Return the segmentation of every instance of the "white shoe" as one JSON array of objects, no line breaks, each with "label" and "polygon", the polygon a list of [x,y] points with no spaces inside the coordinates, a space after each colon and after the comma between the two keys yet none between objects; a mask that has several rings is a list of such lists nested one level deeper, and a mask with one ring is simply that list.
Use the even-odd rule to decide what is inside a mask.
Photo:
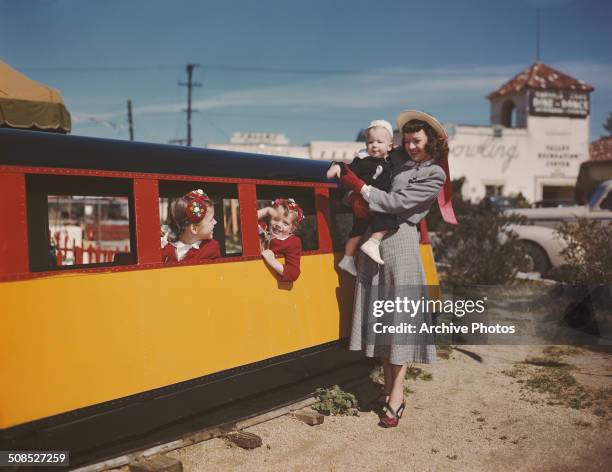
[{"label": "white shoe", "polygon": [[339,263],[338,266],[340,269],[354,276],[357,276],[357,271],[354,258],[355,257],[351,256],[344,255],[344,256]]},{"label": "white shoe", "polygon": [[380,265],[384,265],[384,261],[382,259],[380,255],[380,242],[371,238],[362,245],[361,244],[360,250],[370,257],[373,260]]}]

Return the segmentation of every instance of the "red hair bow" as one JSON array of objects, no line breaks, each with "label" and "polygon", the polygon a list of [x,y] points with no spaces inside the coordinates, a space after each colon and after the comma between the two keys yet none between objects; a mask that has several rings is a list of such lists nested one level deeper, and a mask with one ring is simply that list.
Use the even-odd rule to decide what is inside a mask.
[{"label": "red hair bow", "polygon": [[208,206],[212,205],[212,201],[204,191],[199,189],[188,192],[183,198],[187,201],[186,214],[187,219],[190,223],[195,224],[200,223],[206,215]]},{"label": "red hair bow", "polygon": [[304,217],[303,212],[301,208],[293,198],[286,199],[284,198],[278,198],[272,202],[272,207],[276,209],[280,206],[284,206],[290,211],[295,212],[297,216],[297,224],[300,224]]}]

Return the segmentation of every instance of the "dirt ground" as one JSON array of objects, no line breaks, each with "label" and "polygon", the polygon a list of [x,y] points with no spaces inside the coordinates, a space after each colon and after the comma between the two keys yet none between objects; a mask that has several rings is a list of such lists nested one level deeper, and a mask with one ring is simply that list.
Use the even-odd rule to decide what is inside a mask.
[{"label": "dirt ground", "polygon": [[386,430],[377,426],[378,418],[374,412],[361,413],[357,416],[330,416],[320,425],[312,427],[286,416],[247,429],[263,438],[263,446],[253,450],[243,450],[220,439],[215,439],[166,454],[180,460],[185,471],[214,471],[323,470],[330,471],[379,470],[536,471],[612,471],[612,354],[583,349],[547,351],[540,347],[518,346],[464,346],[452,351],[449,359],[439,359],[436,364],[420,367],[432,376],[431,380],[406,380],[413,393],[408,396],[407,409],[398,427]]}]

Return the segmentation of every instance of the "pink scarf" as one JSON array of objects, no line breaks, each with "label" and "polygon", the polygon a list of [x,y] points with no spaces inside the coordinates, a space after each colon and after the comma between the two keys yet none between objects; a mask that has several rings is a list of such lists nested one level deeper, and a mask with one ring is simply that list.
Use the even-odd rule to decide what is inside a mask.
[{"label": "pink scarf", "polygon": [[446,175],[446,178],[442,188],[437,197],[438,203],[443,220],[447,223],[452,224],[458,224],[452,205],[452,191],[450,174],[448,162],[448,158],[440,163]]}]

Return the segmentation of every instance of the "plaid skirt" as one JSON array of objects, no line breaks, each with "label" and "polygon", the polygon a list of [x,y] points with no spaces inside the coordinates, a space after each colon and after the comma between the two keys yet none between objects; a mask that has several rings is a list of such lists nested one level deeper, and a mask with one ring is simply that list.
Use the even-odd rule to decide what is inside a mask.
[{"label": "plaid skirt", "polygon": [[[398,297],[416,300],[427,300],[427,288],[419,248],[419,233],[416,226],[403,222],[397,231],[389,232],[380,244],[380,252],[385,264],[380,266],[360,251],[357,260],[357,279],[354,302],[353,320],[350,339],[350,350],[363,350],[367,357],[377,357],[388,359],[391,364],[401,365],[412,362],[419,363],[433,363],[436,359],[436,352],[433,335],[426,332],[419,334],[418,329],[424,323],[431,325],[431,315],[421,311],[408,315],[403,311],[386,312],[383,318],[372,317],[373,304],[375,300],[394,300]],[[385,320],[385,324],[399,325],[404,321],[418,328],[416,333],[410,333],[377,335],[373,333],[371,322]]]}]

